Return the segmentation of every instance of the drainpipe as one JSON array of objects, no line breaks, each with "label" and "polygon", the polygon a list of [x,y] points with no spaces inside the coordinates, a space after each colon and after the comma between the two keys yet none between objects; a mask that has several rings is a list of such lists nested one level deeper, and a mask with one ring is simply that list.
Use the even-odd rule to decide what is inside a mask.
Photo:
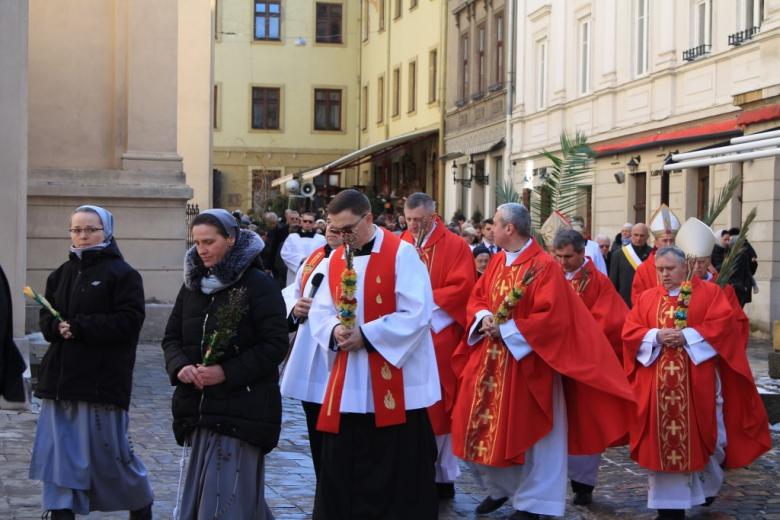
[{"label": "drainpipe", "polygon": [[437,76],[435,79],[438,85],[437,97],[440,115],[440,126],[438,144],[438,152],[436,161],[432,166],[440,165],[439,171],[437,191],[438,196],[436,201],[438,211],[445,221],[447,216],[441,215],[444,211],[445,195],[446,183],[445,185],[446,169],[445,164],[440,159],[445,149],[444,139],[446,106],[446,76],[447,62],[446,58],[447,52],[447,34],[448,0],[440,0],[441,4],[440,35],[440,44],[437,53]]},{"label": "drainpipe", "polygon": [[506,33],[508,41],[507,50],[508,54],[506,62],[506,118],[504,162],[503,166],[505,175],[504,176],[504,183],[508,179],[513,182],[513,169],[511,161],[513,142],[512,115],[514,102],[515,84],[515,56],[516,44],[515,40],[516,12],[516,0],[507,0],[507,12],[508,29]]},{"label": "drainpipe", "polygon": [[[359,23],[359,36],[358,73],[358,114],[356,142],[356,146],[355,150],[361,149],[362,129],[362,121],[364,117],[368,120],[367,114],[362,113],[363,108],[362,69],[363,36],[362,32],[364,25],[362,3],[366,3],[369,0],[363,0],[360,6]],[[360,179],[360,164],[355,167],[355,185],[361,184]],[[368,111],[368,101],[366,104],[366,111]]]},{"label": "drainpipe", "polygon": [[[385,92],[390,92],[390,95],[384,95],[384,103],[385,107],[384,114],[384,140],[389,139],[389,124],[391,116],[390,106],[391,102],[391,97],[393,92],[391,62],[391,34],[393,23],[391,16],[388,16],[388,7],[392,9],[391,2],[386,2],[384,15],[385,19],[385,29],[387,37],[386,46],[386,55]],[[399,97],[401,86],[399,83]],[[381,1],[378,5],[381,5]]]}]

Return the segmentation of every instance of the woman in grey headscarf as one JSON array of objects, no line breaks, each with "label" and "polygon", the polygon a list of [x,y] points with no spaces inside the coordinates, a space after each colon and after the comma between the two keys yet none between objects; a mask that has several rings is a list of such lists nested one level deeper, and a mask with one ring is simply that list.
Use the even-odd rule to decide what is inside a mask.
[{"label": "woman in grey headscarf", "polygon": [[192,234],[195,244],[185,255],[184,282],[167,325],[162,346],[171,383],[176,386],[173,398],[173,429],[178,443],[192,447],[177,518],[184,520],[241,519],[264,520],[273,518],[264,498],[264,457],[277,443],[281,425],[281,403],[278,368],[288,349],[286,309],[279,289],[274,280],[263,271],[259,255],[263,248],[262,240],[253,232],[239,228],[235,219],[226,210],[214,209],[200,213],[193,221]]},{"label": "woman in grey headscarf", "polygon": [[69,259],[47,278],[45,297],[64,319],[58,319],[45,309],[40,310],[40,325],[43,335],[51,344],[41,363],[36,394],[42,401],[30,468],[30,478],[43,481],[43,505],[52,520],[73,519],[75,514],[86,515],[91,511],[129,510],[131,520],[147,520],[152,518],[152,494],[145,467],[133,451],[127,435],[132,376],[139,333],[144,319],[144,297],[142,280],[138,272],[124,261],[113,236],[113,215],[99,206],[80,206],[72,215],[70,221],[71,244]]}]

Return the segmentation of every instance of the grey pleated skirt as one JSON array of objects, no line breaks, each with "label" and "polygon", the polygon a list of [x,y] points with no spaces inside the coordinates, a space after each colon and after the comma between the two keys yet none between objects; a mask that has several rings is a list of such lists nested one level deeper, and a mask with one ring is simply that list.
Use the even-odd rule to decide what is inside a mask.
[{"label": "grey pleated skirt", "polygon": [[206,429],[197,428],[189,438],[192,448],[183,488],[182,499],[178,520],[218,520],[222,519],[263,520],[273,520],[273,516],[265,501],[264,492],[264,457],[259,448],[235,438],[219,434]]},{"label": "grey pleated skirt", "polygon": [[132,450],[128,434],[128,411],[111,405],[72,401],[57,401],[44,399],[41,406],[32,455],[29,477],[43,482],[43,506],[44,510],[69,509],[77,514],[86,515],[91,511],[130,511],[140,509],[151,503],[153,496],[145,467]]}]

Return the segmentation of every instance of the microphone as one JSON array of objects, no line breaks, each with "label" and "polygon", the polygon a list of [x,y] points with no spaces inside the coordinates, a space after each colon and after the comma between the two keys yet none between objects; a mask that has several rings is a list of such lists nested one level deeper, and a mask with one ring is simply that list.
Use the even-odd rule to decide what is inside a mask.
[{"label": "microphone", "polygon": [[[308,297],[313,299],[317,292],[321,284],[324,277],[324,273],[316,273],[312,279],[310,292]],[[302,317],[299,321],[300,324],[304,323],[307,319],[307,317]]]}]

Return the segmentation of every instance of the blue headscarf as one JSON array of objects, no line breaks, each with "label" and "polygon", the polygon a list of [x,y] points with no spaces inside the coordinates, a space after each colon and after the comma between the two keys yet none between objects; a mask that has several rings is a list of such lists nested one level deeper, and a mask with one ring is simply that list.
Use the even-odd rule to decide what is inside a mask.
[{"label": "blue headscarf", "polygon": [[98,215],[101,221],[104,233],[104,240],[102,243],[83,248],[78,248],[74,246],[71,246],[70,250],[80,258],[83,251],[99,250],[103,249],[109,245],[113,239],[113,221],[114,221],[112,213],[101,207],[93,205],[84,205],[77,208],[74,212],[74,214],[78,212],[92,212]]},{"label": "blue headscarf", "polygon": [[218,220],[224,231],[230,236],[228,237],[236,238],[238,234],[239,228],[238,222],[237,222],[235,217],[225,209],[217,208],[205,210],[200,213],[202,215],[204,214],[213,216]]}]

